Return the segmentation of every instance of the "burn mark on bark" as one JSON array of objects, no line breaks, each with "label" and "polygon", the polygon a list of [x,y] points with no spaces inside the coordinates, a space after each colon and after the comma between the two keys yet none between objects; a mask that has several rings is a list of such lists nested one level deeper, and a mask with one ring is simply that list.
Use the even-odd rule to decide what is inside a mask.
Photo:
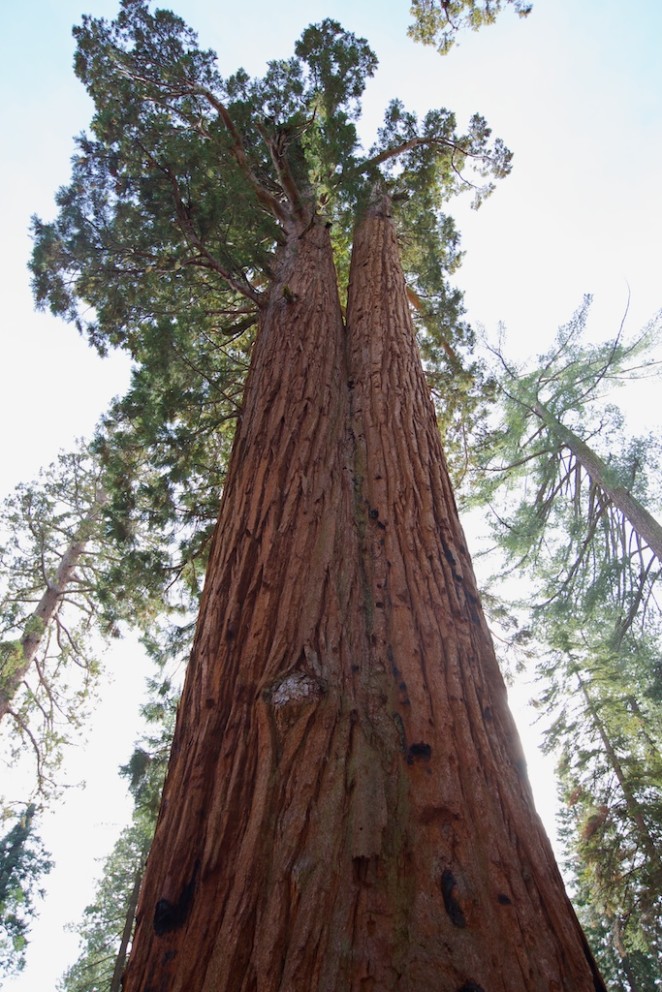
[{"label": "burn mark on bark", "polygon": [[364,856],[356,856],[352,858],[353,877],[355,882],[361,884],[366,884],[368,881],[368,877],[370,868],[371,858]]},{"label": "burn mark on bark", "polygon": [[379,529],[384,530],[386,529],[386,525],[383,521],[379,519],[379,511],[377,508],[371,507],[368,512],[369,519],[374,522]]},{"label": "burn mark on bark", "polygon": [[467,923],[465,915],[458,899],[458,889],[455,877],[450,869],[445,869],[442,874],[441,879],[441,888],[445,909],[454,926],[461,928],[466,928]]},{"label": "burn mark on bark", "polygon": [[178,901],[174,903],[164,898],[159,899],[156,904],[154,912],[153,925],[154,932],[158,936],[180,929],[185,923],[191,908],[195,887],[195,877],[197,871],[184,888]]},{"label": "burn mark on bark", "polygon": [[407,751],[407,764],[413,764],[416,760],[429,761],[431,757],[432,749],[430,745],[424,742],[417,742],[410,745]]},{"label": "burn mark on bark", "polygon": [[478,597],[468,590],[466,590],[466,601],[472,623],[476,626],[481,626],[481,621],[482,609]]},{"label": "burn mark on bark", "polygon": [[499,893],[497,896],[497,900],[499,904],[504,905],[512,905],[512,901],[507,895],[503,893]]},{"label": "burn mark on bark", "polygon": [[154,932],[159,936],[171,931],[179,928],[184,921],[184,916],[181,912],[178,904],[174,904],[165,899],[159,899],[155,905],[153,924]]}]

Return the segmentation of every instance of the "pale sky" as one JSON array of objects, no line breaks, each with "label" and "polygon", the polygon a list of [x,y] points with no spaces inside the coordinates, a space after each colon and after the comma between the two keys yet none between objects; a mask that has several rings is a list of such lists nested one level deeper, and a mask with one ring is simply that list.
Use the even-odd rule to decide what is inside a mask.
[{"label": "pale sky", "polygon": [[[603,339],[616,333],[630,288],[630,333],[634,333],[661,307],[660,268],[662,125],[662,4],[657,0],[534,0],[534,13],[524,22],[507,10],[495,26],[465,37],[446,59],[407,40],[408,0],[331,0],[231,3],[226,0],[173,0],[169,5],[199,32],[201,45],[218,50],[222,73],[240,66],[259,74],[267,58],[287,56],[306,24],[330,15],[369,41],[381,60],[380,70],[368,88],[364,117],[368,143],[387,100],[398,95],[412,109],[447,106],[464,122],[478,110],[515,153],[513,173],[477,213],[453,205],[466,254],[456,282],[465,290],[469,317],[494,333],[500,321],[508,328],[507,347],[521,361],[542,351],[588,291],[595,295],[592,335]],[[116,0],[26,0],[3,9],[0,119],[4,144],[0,167],[4,204],[0,287],[2,294],[0,422],[0,496],[30,477],[76,437],[89,434],[111,397],[124,389],[129,366],[122,355],[100,361],[70,327],[33,311],[27,273],[29,216],[52,217],[55,188],[68,181],[72,136],[88,126],[91,105],[71,69],[73,46],[70,31],[82,13],[115,16]],[[114,688],[104,691],[106,717],[99,718],[95,752],[78,747],[71,782],[83,776],[98,787],[94,797],[70,790],[64,808],[44,825],[45,841],[60,863],[47,884],[52,892],[34,929],[28,969],[5,987],[12,992],[47,992],[76,954],[76,938],[61,934],[64,923],[76,920],[90,897],[95,858],[108,853],[128,811],[123,785],[114,778],[114,769],[128,757],[135,734],[136,700],[143,674],[136,647],[125,643],[113,652]],[[659,402],[650,390],[641,404],[643,423],[660,423]],[[542,805],[555,786],[529,755]]]}]

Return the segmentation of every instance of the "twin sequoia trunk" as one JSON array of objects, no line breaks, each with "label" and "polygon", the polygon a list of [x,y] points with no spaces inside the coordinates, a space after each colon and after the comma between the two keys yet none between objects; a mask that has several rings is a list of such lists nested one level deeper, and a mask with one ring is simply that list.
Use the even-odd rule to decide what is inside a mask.
[{"label": "twin sequoia trunk", "polygon": [[394,232],[384,209],[371,211],[355,241],[347,321],[343,326],[327,232],[315,224],[290,247],[258,338],[212,555],[156,836],[147,869],[124,992],[504,992],[603,989],[562,886],[547,840],[534,811],[523,760],[481,609],[413,336]]}]

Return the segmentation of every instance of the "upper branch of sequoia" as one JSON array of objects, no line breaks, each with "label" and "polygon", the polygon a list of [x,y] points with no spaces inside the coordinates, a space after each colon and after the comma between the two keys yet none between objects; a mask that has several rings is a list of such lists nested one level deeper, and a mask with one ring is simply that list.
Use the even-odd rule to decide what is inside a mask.
[{"label": "upper branch of sequoia", "polygon": [[[242,69],[223,79],[213,53],[199,48],[195,34],[172,12],[151,9],[146,0],[123,0],[115,21],[86,17],[74,31],[77,44],[75,68],[96,106],[89,135],[79,136],[70,184],[57,193],[58,215],[52,223],[34,219],[33,285],[37,304],[75,323],[101,352],[112,346],[126,347],[135,359],[164,313],[179,321],[193,299],[203,301],[218,330],[235,327],[247,297],[257,308],[267,301],[282,264],[282,246],[299,237],[319,214],[330,225],[338,252],[347,253],[357,209],[366,202],[375,183],[400,196],[401,221],[408,229],[414,283],[439,300],[448,325],[457,325],[460,309],[456,296],[446,288],[446,275],[458,261],[457,235],[441,208],[447,199],[472,183],[463,173],[467,162],[480,178],[478,199],[491,191],[491,178],[507,174],[511,155],[477,116],[461,134],[450,111],[433,110],[420,121],[396,102],[389,107],[376,144],[366,156],[360,148],[356,126],[366,81],[375,71],[378,61],[366,42],[329,19],[305,29],[290,59],[271,61],[263,78],[251,78]],[[338,257],[339,268],[346,271],[346,258]]]},{"label": "upper branch of sequoia", "polygon": [[412,0],[411,9],[413,21],[408,31],[409,36],[418,42],[436,47],[441,55],[448,54],[458,36],[464,29],[476,31],[483,26],[494,23],[502,8],[511,3],[519,17],[527,17],[534,5],[523,0]]},{"label": "upper branch of sequoia", "polygon": [[493,187],[479,187],[461,174],[461,168],[454,163],[458,159],[463,163],[467,158],[479,160],[483,164],[492,164],[495,175],[506,176],[510,167],[510,153],[498,148],[497,153],[491,154],[483,149],[474,150],[470,144],[464,144],[441,137],[420,135],[385,149],[359,164],[356,171],[361,174],[368,174],[374,172],[375,168],[391,160],[400,159],[407,153],[419,149],[428,149],[442,158],[450,153],[450,166],[463,184],[477,190],[483,195],[491,191]]}]

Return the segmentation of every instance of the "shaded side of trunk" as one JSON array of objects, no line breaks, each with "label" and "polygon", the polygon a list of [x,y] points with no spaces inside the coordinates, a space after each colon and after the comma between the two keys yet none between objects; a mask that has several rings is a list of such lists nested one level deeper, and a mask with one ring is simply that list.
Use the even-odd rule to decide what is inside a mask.
[{"label": "shaded side of trunk", "polygon": [[39,602],[25,624],[23,637],[16,644],[16,650],[11,656],[1,674],[0,685],[0,721],[11,711],[12,701],[29,670],[32,663],[51,623],[54,619],[60,607],[64,596],[72,581],[76,569],[87,546],[93,529],[100,516],[105,500],[104,495],[100,493],[63,554],[54,577],[48,581]]},{"label": "shaded side of trunk", "polygon": [[[380,683],[384,706],[401,728],[401,752],[396,763],[385,738],[375,745],[389,787],[398,779],[399,807],[389,798],[389,820],[364,893],[365,930],[354,946],[365,946],[374,988],[508,990],[592,990],[604,988],[562,884],[549,843],[535,810],[519,741],[481,606],[443,455],[434,412],[418,355],[388,200],[373,209],[355,236],[347,317],[353,429],[355,434],[357,518],[362,521],[362,556],[372,609],[370,636],[373,680]],[[403,909],[386,921],[385,874]],[[370,918],[380,921],[370,938]],[[403,983],[393,981],[394,963]]]},{"label": "shaded side of trunk", "polygon": [[612,479],[608,465],[577,435],[563,424],[540,401],[532,405],[533,411],[552,433],[571,451],[593,481],[601,488],[629,522],[633,529],[646,543],[662,564],[662,527],[655,518],[625,487],[617,485]]}]

